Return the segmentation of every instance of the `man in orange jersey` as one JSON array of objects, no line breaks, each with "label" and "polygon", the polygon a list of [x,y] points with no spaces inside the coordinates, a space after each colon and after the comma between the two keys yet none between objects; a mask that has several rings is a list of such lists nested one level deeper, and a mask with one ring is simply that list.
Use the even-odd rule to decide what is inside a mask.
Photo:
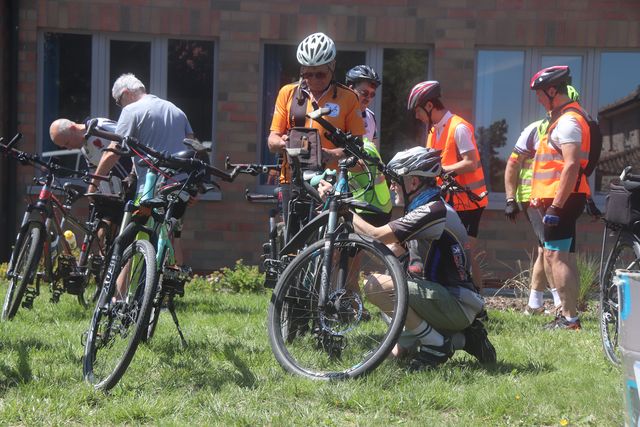
[{"label": "man in orange jersey", "polygon": [[473,126],[462,118],[450,112],[443,104],[441,100],[441,87],[439,81],[425,81],[414,86],[409,95],[407,109],[415,114],[416,118],[427,125],[427,136],[426,147],[442,151],[442,166],[443,172],[453,175],[458,184],[478,196],[484,196],[479,200],[463,192],[455,194],[450,202],[460,217],[467,231],[470,245],[472,278],[477,289],[482,287],[481,272],[476,258],[475,249],[481,216],[488,202],[484,176],[475,139]]},{"label": "man in orange jersey", "polygon": [[[276,102],[268,142],[269,150],[273,153],[284,154],[290,130],[294,127],[312,128],[319,131],[323,159],[327,167],[337,169],[337,160],[344,156],[343,149],[337,147],[326,137],[324,128],[316,122],[305,117],[305,113],[324,107],[330,108],[331,113],[324,118],[338,128],[357,136],[362,136],[365,132],[357,94],[345,86],[335,81],[335,61],[336,51],[334,41],[323,33],[315,33],[306,37],[299,45],[297,51],[297,59],[300,65],[300,78],[298,82],[286,85],[280,89]],[[285,157],[280,179],[281,184],[285,184],[283,192],[283,209],[287,209],[288,192],[286,186],[290,179],[290,171]]]},{"label": "man in orange jersey", "polygon": [[542,69],[531,78],[530,88],[536,91],[537,101],[550,113],[549,126],[541,138],[534,158],[531,203],[542,218],[544,226],[544,257],[562,302],[562,310],[553,321],[546,325],[545,329],[561,329],[580,330],[581,326],[577,311],[578,283],[579,279],[576,258],[570,254],[575,252],[576,228],[576,221],[584,209],[587,195],[590,193],[587,178],[582,172],[588,161],[590,145],[590,132],[585,113],[580,104],[569,97],[567,87],[571,82],[569,66],[553,66]]}]

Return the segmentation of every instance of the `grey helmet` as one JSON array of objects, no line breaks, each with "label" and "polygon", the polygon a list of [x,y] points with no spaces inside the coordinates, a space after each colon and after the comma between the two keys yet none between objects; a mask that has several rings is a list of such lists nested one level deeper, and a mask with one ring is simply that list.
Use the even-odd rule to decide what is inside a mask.
[{"label": "grey helmet", "polygon": [[297,49],[297,59],[300,64],[304,66],[318,66],[330,63],[336,57],[336,49],[333,40],[323,33],[319,32],[307,36],[299,45]]},{"label": "grey helmet", "polygon": [[395,172],[398,176],[409,176],[436,177],[440,175],[442,169],[441,164],[441,150],[417,146],[410,149],[399,152],[388,162],[387,167]]}]

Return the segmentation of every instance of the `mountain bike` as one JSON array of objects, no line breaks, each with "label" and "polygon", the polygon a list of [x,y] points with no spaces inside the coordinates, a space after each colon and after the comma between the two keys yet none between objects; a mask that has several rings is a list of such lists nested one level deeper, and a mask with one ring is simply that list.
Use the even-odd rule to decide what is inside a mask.
[{"label": "mountain bike", "polygon": [[[15,316],[20,307],[32,309],[34,300],[40,293],[41,282],[49,283],[51,294],[51,302],[57,303],[61,295],[67,293],[76,296],[80,304],[87,306],[84,294],[92,276],[99,282],[103,267],[103,259],[109,248],[111,239],[111,227],[102,218],[96,208],[96,201],[102,200],[100,195],[90,203],[90,214],[88,220],[84,223],[70,213],[73,203],[85,196],[85,187],[66,182],[62,187],[55,182],[58,177],[81,176],[84,180],[95,179],[110,181],[110,177],[102,177],[62,167],[52,160],[45,162],[36,155],[29,154],[13,148],[22,136],[18,134],[6,145],[0,144],[0,151],[16,159],[24,165],[33,165],[47,174],[42,178],[34,178],[35,182],[41,186],[37,201],[28,205],[22,220],[8,266],[7,276],[9,283],[2,310],[2,320],[10,320]],[[68,223],[85,235],[77,258],[63,236]],[[64,197],[62,202],[53,192],[61,192]],[[122,195],[101,197],[118,198]],[[99,240],[98,235],[105,236]]]},{"label": "mountain bike", "polygon": [[[327,199],[328,209],[322,212],[298,232],[287,245],[291,248],[302,247],[309,236],[323,229],[319,240],[303,249],[290,262],[279,277],[277,285],[273,292],[268,311],[268,328],[270,344],[278,362],[286,371],[314,379],[343,379],[357,377],[373,370],[387,357],[402,330],[407,309],[408,294],[405,276],[399,261],[387,247],[374,239],[354,233],[350,208],[366,208],[368,204],[355,200],[348,188],[348,170],[354,168],[364,155],[361,140],[332,126],[321,117],[330,112],[323,108],[308,115],[323,125],[336,146],[345,148],[348,157],[339,162],[338,182]],[[383,312],[367,298],[372,296],[373,283],[383,275],[390,278],[386,286],[392,296],[388,309]],[[362,316],[365,309],[372,317],[367,320]],[[365,288],[365,296],[353,291]]]},{"label": "mountain bike", "polygon": [[[184,284],[191,278],[190,269],[176,266],[170,239],[177,220],[177,213],[197,191],[206,192],[219,186],[209,181],[210,174],[225,181],[233,181],[238,171],[228,174],[199,159],[194,151],[194,157],[184,158],[159,152],[138,142],[135,138],[125,137],[96,129],[92,121],[88,126],[87,134],[118,142],[121,148],[114,150],[120,155],[136,155],[149,166],[143,191],[138,204],[128,202],[119,233],[115,239],[109,265],[104,278],[103,285],[84,343],[83,372],[84,378],[97,389],[108,390],[116,385],[129,366],[140,342],[151,339],[154,334],[162,308],[166,306],[171,313],[183,346],[187,344],[178,321],[173,301],[175,297],[184,295]],[[189,175],[185,181],[170,181],[178,172]],[[156,186],[159,175],[167,179],[166,185]],[[196,147],[195,140],[190,146]]]},{"label": "mountain bike", "polygon": [[[640,211],[637,210],[640,205],[640,175],[631,174],[631,167],[626,167],[620,176],[618,181],[611,184],[609,193],[607,197],[607,208],[603,219],[605,223],[601,253],[600,278],[600,329],[604,354],[610,362],[616,365],[621,364],[621,356],[618,344],[619,332],[619,291],[615,273],[616,269],[640,270]],[[607,245],[612,245],[610,250],[606,251]]]}]

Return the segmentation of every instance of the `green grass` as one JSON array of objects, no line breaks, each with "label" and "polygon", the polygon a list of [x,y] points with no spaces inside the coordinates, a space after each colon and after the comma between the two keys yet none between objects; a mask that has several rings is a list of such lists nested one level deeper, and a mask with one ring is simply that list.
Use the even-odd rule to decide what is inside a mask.
[{"label": "green grass", "polygon": [[[527,318],[517,313],[491,311],[488,328],[498,353],[498,365],[485,370],[462,351],[436,372],[409,373],[399,363],[388,361],[366,378],[336,383],[319,383],[285,374],[273,357],[268,343],[265,320],[269,294],[243,294],[215,293],[201,284],[187,289],[187,296],[179,302],[178,313],[190,347],[182,350],[170,316],[164,314],[151,345],[141,345],[127,373],[111,393],[96,392],[82,381],[80,336],[89,324],[90,310],[83,310],[72,297],[64,295],[59,305],[49,304],[47,290],[37,297],[33,311],[20,309],[14,321],[0,323],[0,425],[82,424],[263,425],[388,425],[392,424],[449,426],[520,425],[586,425],[601,426],[622,424],[622,380],[620,371],[607,364],[602,354],[595,316],[584,315],[582,332],[546,332],[541,330],[542,318]],[[4,297],[6,285],[0,283],[0,297]]]}]

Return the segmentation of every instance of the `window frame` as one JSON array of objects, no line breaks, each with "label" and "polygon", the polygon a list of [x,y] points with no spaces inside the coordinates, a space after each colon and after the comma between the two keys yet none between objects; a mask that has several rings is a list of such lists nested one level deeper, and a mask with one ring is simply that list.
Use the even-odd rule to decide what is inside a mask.
[{"label": "window frame", "polygon": [[[151,46],[150,57],[150,80],[146,91],[166,100],[168,77],[168,44],[170,39],[183,40],[200,40],[213,43],[213,87],[211,129],[212,136],[210,158],[212,164],[216,157],[217,145],[215,139],[215,133],[217,118],[218,85],[219,43],[217,38],[193,37],[184,37],[165,35],[160,36],[131,33],[96,33],[87,31],[40,28],[37,34],[37,79],[36,94],[37,98],[36,117],[36,132],[35,151],[41,155],[50,156],[54,153],[64,152],[63,156],[81,156],[79,150],[70,150],[67,154],[62,150],[43,152],[44,140],[43,125],[44,73],[44,55],[45,33],[74,34],[92,36],[91,63],[91,79],[90,110],[87,114],[91,117],[108,117],[112,84],[109,80],[110,60],[111,56],[110,45],[111,40],[125,41],[150,42]],[[215,190],[201,196],[201,200],[221,200],[221,190]]]}]

